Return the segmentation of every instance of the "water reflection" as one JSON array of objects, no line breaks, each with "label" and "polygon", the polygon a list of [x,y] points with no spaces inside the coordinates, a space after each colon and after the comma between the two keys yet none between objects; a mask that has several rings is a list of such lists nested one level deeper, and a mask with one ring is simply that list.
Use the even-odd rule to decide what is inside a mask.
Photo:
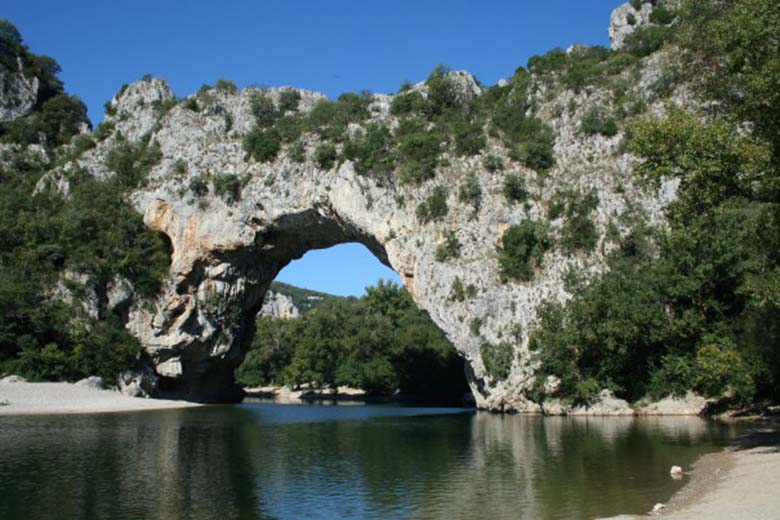
[{"label": "water reflection", "polygon": [[671,464],[687,465],[704,451],[715,449],[737,433],[734,426],[719,425],[694,418],[547,418],[466,413],[457,410],[386,407],[291,407],[268,405],[239,406],[107,415],[56,417],[7,417],[0,419],[0,487],[4,492],[0,505],[0,518],[247,518],[531,518],[538,519],[583,518],[645,511],[683,485],[667,477]]}]

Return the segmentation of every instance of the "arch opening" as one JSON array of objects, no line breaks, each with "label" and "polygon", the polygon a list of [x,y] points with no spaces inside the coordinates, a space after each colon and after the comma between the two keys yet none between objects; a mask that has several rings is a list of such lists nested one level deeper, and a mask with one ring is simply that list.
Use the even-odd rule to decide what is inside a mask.
[{"label": "arch opening", "polygon": [[252,397],[292,400],[329,401],[348,400],[413,402],[418,404],[459,405],[470,403],[470,393],[463,360],[454,347],[426,313],[417,307],[395,273],[376,251],[360,242],[354,241],[311,250],[284,267],[263,297],[261,308],[255,317],[244,359],[235,372],[237,383]]}]

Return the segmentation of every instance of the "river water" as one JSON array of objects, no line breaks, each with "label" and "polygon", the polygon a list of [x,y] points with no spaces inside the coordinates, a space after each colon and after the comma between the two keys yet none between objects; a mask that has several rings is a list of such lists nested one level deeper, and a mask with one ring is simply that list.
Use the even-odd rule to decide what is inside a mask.
[{"label": "river water", "polygon": [[418,408],[387,405],[347,406],[247,404],[118,414],[0,418],[0,518],[4,520],[27,519],[349,519],[482,519],[579,519],[647,511],[657,502],[667,500],[685,481],[672,481],[668,470],[673,464],[688,465],[703,453],[721,448],[738,433],[737,428],[693,418],[550,418],[492,414],[457,408]]}]

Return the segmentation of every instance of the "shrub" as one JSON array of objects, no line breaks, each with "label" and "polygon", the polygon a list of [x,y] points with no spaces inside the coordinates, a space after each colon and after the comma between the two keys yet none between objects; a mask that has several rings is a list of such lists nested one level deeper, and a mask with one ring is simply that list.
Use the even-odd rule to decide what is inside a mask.
[{"label": "shrub", "polygon": [[452,284],[449,298],[453,301],[461,302],[465,300],[465,290],[460,277],[456,276]]},{"label": "shrub", "polygon": [[324,143],[316,146],[314,160],[318,166],[323,169],[330,170],[334,165],[338,157],[338,153],[334,145],[329,143]]},{"label": "shrub", "polygon": [[393,171],[395,162],[391,151],[392,137],[387,127],[380,123],[369,123],[363,133],[355,139],[349,141],[344,147],[343,154],[345,158],[352,161],[356,172],[362,175],[370,173],[379,174],[388,174]]},{"label": "shrub", "polygon": [[730,393],[736,402],[747,402],[752,398],[755,391],[755,384],[745,361],[741,354],[736,350],[731,342],[709,338],[705,338],[705,344],[697,351],[695,363],[696,370],[695,385],[707,397],[721,397]]},{"label": "shrub", "polygon": [[627,17],[626,18],[627,23],[632,26],[636,25],[637,21],[636,16],[632,13],[628,13]]},{"label": "shrub", "polygon": [[394,97],[390,107],[390,113],[396,116],[400,116],[412,114],[425,115],[431,111],[428,103],[424,96],[418,91],[399,93]]},{"label": "shrub", "polygon": [[273,126],[279,116],[279,114],[272,99],[264,93],[263,94],[255,93],[250,97],[250,109],[255,120],[257,127],[262,128],[267,128]]},{"label": "shrub", "polygon": [[510,374],[513,356],[513,349],[510,343],[502,342],[497,345],[493,345],[485,341],[480,347],[480,352],[483,364],[486,372],[493,380],[502,381],[506,379]]},{"label": "shrub", "polygon": [[201,197],[207,195],[209,190],[207,182],[203,180],[200,176],[192,177],[189,183],[189,190],[197,197]]},{"label": "shrub", "polygon": [[279,110],[283,113],[288,111],[293,112],[298,110],[299,104],[301,99],[301,95],[298,91],[293,89],[289,89],[281,92],[279,96]]},{"label": "shrub", "polygon": [[494,173],[498,171],[503,171],[504,167],[503,159],[499,156],[494,154],[488,154],[483,159],[483,165],[488,172]]},{"label": "shrub", "polygon": [[695,377],[695,369],[693,361],[688,356],[673,355],[669,354],[661,357],[661,366],[652,373],[648,389],[648,396],[656,400],[662,399],[670,395],[679,397],[684,395],[690,390]]},{"label": "shrub", "polygon": [[530,72],[537,74],[546,74],[563,70],[567,62],[567,56],[565,51],[560,48],[556,48],[543,55],[537,55],[533,56],[528,60],[527,67]]},{"label": "shrub", "polygon": [[281,147],[281,138],[277,130],[273,128],[264,128],[256,127],[243,137],[243,148],[246,154],[245,161],[251,157],[260,162],[268,162],[272,161],[276,158]]},{"label": "shrub", "polygon": [[124,188],[136,188],[144,183],[149,172],[154,165],[158,163],[162,156],[158,143],[149,144],[148,139],[144,139],[135,144],[123,141],[109,151],[106,157],[105,164],[108,169],[115,173],[114,181]]},{"label": "shrub", "polygon": [[482,191],[477,176],[473,174],[469,174],[460,186],[459,191],[459,201],[470,204],[477,210],[479,209],[481,203]]},{"label": "shrub", "polygon": [[598,233],[595,225],[591,218],[591,214],[598,206],[599,200],[594,189],[585,195],[569,195],[564,214],[566,219],[561,231],[561,245],[566,252],[573,253],[580,250],[589,252],[595,248],[598,238]]},{"label": "shrub", "polygon": [[104,120],[100,123],[95,131],[95,138],[99,141],[104,141],[113,133],[115,129],[115,125],[113,122]]},{"label": "shrub", "polygon": [[643,0],[630,0],[630,3],[633,8],[637,11],[641,11],[643,3]]},{"label": "shrub", "polygon": [[292,161],[297,163],[301,163],[305,162],[306,158],[306,147],[302,141],[296,141],[289,149],[289,155]]},{"label": "shrub", "polygon": [[447,190],[442,186],[437,186],[429,197],[418,205],[416,212],[418,220],[422,223],[441,220],[448,213],[447,198]]},{"label": "shrub", "polygon": [[504,232],[499,249],[499,263],[502,277],[524,281],[528,281],[532,279],[535,269],[541,265],[544,254],[552,245],[547,227],[543,223],[527,220],[518,225],[513,225]]},{"label": "shrub", "polygon": [[506,176],[503,186],[503,193],[509,202],[520,203],[527,201],[529,196],[524,180],[519,174],[511,173]]},{"label": "shrub", "polygon": [[433,114],[440,114],[448,110],[460,107],[461,103],[461,97],[458,91],[458,87],[450,76],[451,70],[448,66],[439,65],[430,74],[425,83],[428,90],[428,102],[430,105],[430,109]]},{"label": "shrub", "polygon": [[487,143],[481,123],[477,122],[467,122],[459,119],[453,126],[453,130],[455,145],[455,152],[461,156],[472,156],[480,153]]},{"label": "shrub", "polygon": [[212,182],[215,194],[225,200],[228,204],[232,204],[240,199],[242,186],[241,180],[234,173],[228,173],[226,174],[216,175],[212,178]]},{"label": "shrub", "polygon": [[183,104],[183,107],[188,110],[195,112],[199,112],[201,108],[196,98],[194,97],[190,97],[185,100]]},{"label": "shrub", "polygon": [[593,135],[600,134],[608,137],[612,137],[618,133],[618,128],[615,119],[611,117],[607,111],[600,107],[594,107],[583,115],[580,125],[580,130],[586,135]]},{"label": "shrub", "polygon": [[215,85],[215,89],[218,91],[224,92],[232,94],[238,92],[238,89],[236,85],[233,81],[224,79],[218,79]]},{"label": "shrub", "polygon": [[660,25],[669,25],[673,22],[676,17],[676,15],[663,4],[656,5],[651,13],[649,20],[652,23]]},{"label": "shrub", "polygon": [[669,40],[672,35],[672,28],[665,26],[646,25],[635,29],[624,41],[624,50],[638,57],[645,57],[657,51]]},{"label": "shrub", "polygon": [[398,150],[402,164],[399,172],[402,182],[419,182],[434,177],[441,147],[442,137],[435,129],[427,129],[425,122],[418,120],[403,120],[398,131],[399,146]]},{"label": "shrub", "polygon": [[442,244],[438,246],[435,253],[435,257],[437,261],[442,262],[452,258],[456,258],[460,256],[461,245],[454,232],[452,231],[448,231]]}]

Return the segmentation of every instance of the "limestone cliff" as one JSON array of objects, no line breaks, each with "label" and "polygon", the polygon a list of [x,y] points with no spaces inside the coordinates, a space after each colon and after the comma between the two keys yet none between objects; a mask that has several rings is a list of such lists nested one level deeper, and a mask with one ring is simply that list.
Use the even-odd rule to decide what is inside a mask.
[{"label": "limestone cliff", "polygon": [[[478,155],[463,157],[446,150],[433,178],[419,183],[401,183],[397,179],[358,174],[350,159],[324,167],[313,157],[320,137],[304,134],[305,160],[297,163],[288,144],[273,161],[259,162],[246,156],[241,139],[253,129],[252,98],[261,93],[278,105],[289,88],[205,89],[181,103],[162,79],[146,78],[123,89],[110,101],[102,141],[48,177],[61,180],[77,166],[102,179],[116,174],[106,164],[110,151],[125,143],[149,142],[159,147],[161,159],[151,167],[146,181],[129,195],[147,225],[169,237],[173,260],[162,291],[151,303],[132,302],[126,314],[126,327],[137,337],[156,368],[162,394],[208,400],[230,400],[238,397],[232,376],[253,333],[253,322],[272,280],[283,267],[309,250],[358,241],[399,274],[417,305],[427,311],[466,360],[468,378],[479,407],[497,410],[540,411],[526,394],[534,380],[535,361],[527,342],[544,302],[568,300],[573,289],[565,280],[573,273],[584,280],[605,269],[606,254],[615,247],[615,238],[629,233],[634,216],[659,224],[663,208],[675,194],[671,185],[650,196],[638,189],[631,174],[632,158],[622,151],[622,132],[611,136],[583,133],[580,122],[596,108],[616,108],[611,90],[596,86],[573,89],[533,78],[529,91],[535,114],[553,129],[555,165],[546,172],[535,171],[513,159],[497,137],[488,134],[486,148]],[[496,248],[505,229],[527,220],[548,221],[553,234],[561,232],[562,218],[551,218],[546,208],[561,191],[595,194],[598,202],[591,215],[599,238],[591,252],[567,253],[556,247],[546,252],[531,281],[508,280],[500,274]],[[645,59],[637,77],[624,73],[626,91],[656,111],[664,109],[646,86],[657,80],[664,56],[653,55]],[[351,135],[375,121],[395,130],[399,119],[389,112],[393,96],[377,94],[370,99],[368,120],[348,127]],[[512,346],[511,366],[507,378],[488,374],[482,355],[484,348],[504,343]],[[432,221],[421,220],[414,210],[440,186],[446,187],[446,217]],[[523,178],[530,197],[521,205],[505,197],[504,181],[509,173]],[[471,98],[485,95],[486,89],[464,71],[449,76],[459,85],[461,95]],[[475,206],[460,199],[457,188],[473,175],[477,180],[482,200]],[[241,181],[230,197],[216,195],[216,178],[228,174]],[[298,89],[301,99],[297,110],[306,114],[324,95]],[[459,256],[442,259],[436,249],[453,237],[460,243]],[[485,156],[497,157],[505,165],[504,172],[490,167]],[[427,97],[429,88],[422,82],[411,89]],[[457,285],[467,288],[465,296],[452,297]],[[193,190],[195,181],[206,187]],[[622,28],[612,38],[623,38]]]}]

